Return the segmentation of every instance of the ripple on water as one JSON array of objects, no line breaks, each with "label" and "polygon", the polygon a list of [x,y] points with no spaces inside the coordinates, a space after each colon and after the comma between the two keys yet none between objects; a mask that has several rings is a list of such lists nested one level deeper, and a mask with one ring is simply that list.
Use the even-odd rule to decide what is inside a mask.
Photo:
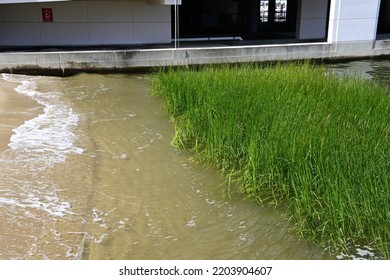
[{"label": "ripple on water", "polygon": [[[0,219],[2,226],[0,230],[0,258],[7,259],[23,259],[72,258],[76,256],[76,246],[70,242],[74,237],[67,236],[63,229],[63,220],[81,220],[72,207],[73,201],[67,197],[69,192],[65,183],[66,179],[71,183],[75,177],[69,179],[70,168],[64,164],[70,156],[83,154],[84,150],[75,145],[76,137],[74,133],[79,121],[78,116],[68,104],[62,100],[62,91],[52,91],[51,84],[55,78],[19,75],[2,74],[1,78],[7,83],[14,84],[16,92],[31,98],[43,107],[43,113],[27,121],[13,130],[8,149],[0,154],[0,215]],[[39,85],[51,90],[40,91]]]}]

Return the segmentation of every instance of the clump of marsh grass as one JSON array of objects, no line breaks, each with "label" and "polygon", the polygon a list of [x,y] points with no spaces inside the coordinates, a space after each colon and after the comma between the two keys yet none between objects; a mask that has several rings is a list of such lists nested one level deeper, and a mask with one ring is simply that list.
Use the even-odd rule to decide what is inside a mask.
[{"label": "clump of marsh grass", "polygon": [[389,258],[390,222],[390,96],[387,90],[375,83],[358,78],[340,77],[327,72],[325,68],[304,63],[263,66],[241,66],[207,67],[201,70],[179,69],[156,73],[153,80],[154,93],[163,96],[168,111],[174,121],[176,132],[174,139],[175,145],[194,151],[199,160],[215,166],[239,182],[243,192],[249,197],[268,204],[278,205],[282,203],[288,206],[289,219],[301,235],[331,248],[336,252],[347,252],[351,246],[362,244],[373,247],[385,258]]}]

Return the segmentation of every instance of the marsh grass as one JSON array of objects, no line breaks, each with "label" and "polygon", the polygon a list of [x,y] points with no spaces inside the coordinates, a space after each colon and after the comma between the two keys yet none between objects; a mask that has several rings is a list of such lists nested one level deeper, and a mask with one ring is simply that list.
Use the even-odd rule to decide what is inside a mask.
[{"label": "marsh grass", "polygon": [[198,160],[217,167],[232,179],[238,182],[246,196],[267,204],[278,205],[282,203],[288,207],[288,219],[293,223],[299,234],[331,249],[335,252],[348,252],[352,246],[366,245],[374,248],[385,258],[389,259],[390,221],[390,96],[387,90],[376,83],[357,78],[335,76],[322,67],[304,63],[292,63],[263,66],[237,66],[207,67],[201,70],[179,69],[156,73],[153,80],[154,94],[163,96],[167,109],[175,124],[174,145],[193,150]]}]

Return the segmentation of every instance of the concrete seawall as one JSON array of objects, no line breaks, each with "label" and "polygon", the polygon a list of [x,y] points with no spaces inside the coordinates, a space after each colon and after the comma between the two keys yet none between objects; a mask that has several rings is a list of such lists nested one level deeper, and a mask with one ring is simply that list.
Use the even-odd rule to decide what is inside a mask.
[{"label": "concrete seawall", "polygon": [[200,45],[196,47],[174,48],[139,49],[119,50],[112,49],[98,50],[80,50],[64,51],[56,50],[50,51],[24,52],[20,51],[14,52],[0,52],[0,72],[19,73],[50,73],[60,75],[65,75],[82,71],[128,71],[138,69],[173,66],[230,63],[277,61],[315,59],[331,60],[342,59],[350,59],[366,57],[375,57],[385,55],[390,55],[390,40],[379,40],[375,41],[353,43],[333,44],[324,42],[320,43],[301,43],[261,45],[204,47]]}]

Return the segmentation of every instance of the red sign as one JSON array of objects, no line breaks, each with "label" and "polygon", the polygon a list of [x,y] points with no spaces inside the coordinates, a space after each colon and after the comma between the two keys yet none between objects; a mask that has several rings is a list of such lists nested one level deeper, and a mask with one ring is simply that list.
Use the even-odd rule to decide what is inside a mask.
[{"label": "red sign", "polygon": [[42,18],[43,22],[53,22],[53,12],[52,8],[42,8]]}]

